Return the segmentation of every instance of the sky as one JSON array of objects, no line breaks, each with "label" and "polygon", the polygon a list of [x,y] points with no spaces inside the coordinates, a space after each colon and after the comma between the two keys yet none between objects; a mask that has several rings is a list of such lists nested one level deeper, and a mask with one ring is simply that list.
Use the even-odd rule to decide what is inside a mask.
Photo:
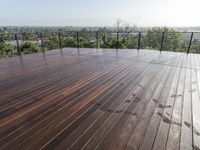
[{"label": "sky", "polygon": [[0,26],[111,26],[115,23],[118,18],[131,25],[144,26],[168,26],[173,27],[177,26],[181,27],[194,26],[200,26],[200,0],[0,0]]}]

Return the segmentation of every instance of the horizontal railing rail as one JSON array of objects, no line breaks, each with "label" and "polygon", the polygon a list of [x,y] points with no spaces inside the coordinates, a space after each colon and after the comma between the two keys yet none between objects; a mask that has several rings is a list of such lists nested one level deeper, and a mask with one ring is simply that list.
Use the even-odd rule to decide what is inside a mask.
[{"label": "horizontal railing rail", "polygon": [[65,31],[67,32],[44,33],[40,32],[32,33],[19,33],[21,34],[14,33],[0,34],[0,57],[16,55],[19,55],[23,53],[42,52],[44,53],[46,50],[55,49],[59,48],[60,49],[67,47],[86,48],[115,48],[116,50],[125,48],[130,49],[138,49],[136,50],[145,49],[150,49],[164,51],[175,51],[186,52],[187,54],[192,53],[200,53],[200,32],[167,32],[155,31],[157,32],[149,31]]}]

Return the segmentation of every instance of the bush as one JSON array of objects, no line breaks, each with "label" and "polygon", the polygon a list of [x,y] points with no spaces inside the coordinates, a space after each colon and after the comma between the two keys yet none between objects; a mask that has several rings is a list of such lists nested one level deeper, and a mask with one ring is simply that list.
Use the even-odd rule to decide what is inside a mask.
[{"label": "bush", "polygon": [[0,56],[1,58],[9,56],[12,56],[13,55],[14,47],[13,45],[12,47],[12,45],[1,42],[0,43]]},{"label": "bush", "polygon": [[77,47],[77,43],[75,38],[71,37],[67,37],[65,38],[64,38],[62,42],[64,48],[65,47]]},{"label": "bush", "polygon": [[48,49],[54,49],[59,48],[59,39],[57,37],[53,36],[54,37],[51,37],[48,39],[47,46]]},{"label": "bush", "polygon": [[24,54],[32,53],[37,52],[41,52],[42,50],[42,48],[41,48],[35,44],[30,42],[27,42],[23,44],[20,49]]},{"label": "bush", "polygon": [[79,40],[79,47],[84,48],[94,48],[95,46],[95,42],[90,42],[89,39],[83,38],[85,37],[80,37]]},{"label": "bush", "polygon": [[121,39],[120,37],[117,43],[117,38],[116,37],[112,38],[114,37],[109,38],[108,39],[106,34],[105,33],[102,37],[102,40],[104,44],[100,46],[102,46],[102,48],[117,48],[117,44],[118,46],[118,48],[127,48],[125,44],[126,40],[123,38]]}]

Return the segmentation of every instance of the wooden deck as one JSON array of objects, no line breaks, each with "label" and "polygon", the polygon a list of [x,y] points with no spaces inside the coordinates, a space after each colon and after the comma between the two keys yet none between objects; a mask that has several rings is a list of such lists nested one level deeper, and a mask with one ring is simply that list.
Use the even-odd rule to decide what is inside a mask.
[{"label": "wooden deck", "polygon": [[64,49],[62,53],[58,50],[48,51],[44,57],[41,53],[27,55],[0,60],[0,149],[4,150],[19,149],[17,150],[58,149],[62,149],[78,150],[82,149],[95,150],[117,149],[162,150],[166,149],[173,150],[187,150],[200,150],[200,55],[192,54],[165,52],[142,50],[119,50],[117,54],[115,50],[107,50],[81,49],[77,55],[77,49]]}]

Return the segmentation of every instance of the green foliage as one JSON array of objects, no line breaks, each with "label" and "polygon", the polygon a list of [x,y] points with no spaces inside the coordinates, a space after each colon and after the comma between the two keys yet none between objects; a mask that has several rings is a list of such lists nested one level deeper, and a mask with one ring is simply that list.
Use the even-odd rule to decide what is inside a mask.
[{"label": "green foliage", "polygon": [[[93,42],[89,40],[89,38],[81,36],[79,36],[79,47],[84,48],[94,48],[96,43],[96,41]],[[65,47],[77,47],[77,39],[74,37],[64,37],[62,40],[62,46]]]},{"label": "green foliage", "polygon": [[199,42],[193,42],[192,46],[191,44],[190,52],[195,53],[200,53],[200,46]]},{"label": "green foliage", "polygon": [[[124,25],[120,23],[120,19],[116,24],[116,28],[97,28],[93,29],[87,28],[69,28],[65,27],[61,28],[57,27],[52,28],[50,27],[11,27],[0,27],[2,33],[4,34],[0,36],[0,57],[3,57],[15,55],[16,51],[15,38],[14,34],[10,33],[15,33],[19,34],[18,39],[20,44],[20,48],[23,53],[41,52],[42,48],[34,43],[39,41],[40,39],[39,33],[42,33],[43,45],[43,49],[56,49],[60,47],[59,43],[58,32],[62,33],[61,40],[62,38],[62,47],[75,47],[79,46],[81,48],[96,48],[96,32],[88,32],[91,31],[99,31],[99,44],[100,48],[117,48],[121,48],[136,49],[138,45],[138,32],[134,33],[136,27],[131,27],[128,25],[124,27]],[[140,46],[141,49],[151,49],[160,50],[163,32],[165,32],[163,44],[163,50],[172,51],[186,52],[189,44],[191,33],[177,33],[174,29],[170,28],[161,28],[157,27],[149,29],[147,32],[142,32]],[[193,39],[190,52],[200,52],[200,42],[199,38],[200,36],[198,33],[194,33]],[[79,41],[77,44],[77,39],[76,34],[78,29],[79,33]],[[116,30],[120,33],[118,41],[117,42]],[[71,32],[70,30],[74,30],[76,32]],[[24,40],[27,43],[22,44]]]},{"label": "green foliage", "polygon": [[40,47],[35,44],[30,42],[27,42],[23,44],[22,45],[20,48],[21,52],[23,52],[25,54],[39,52],[43,51],[42,50]]},{"label": "green foliage", "polygon": [[125,48],[132,49],[137,49],[138,43],[138,35],[128,35],[126,38],[124,45],[125,45]]},{"label": "green foliage", "polygon": [[88,48],[94,48],[95,46],[94,42],[95,44],[95,42],[88,41],[90,40],[88,39],[83,37],[79,37],[79,47]]},{"label": "green foliage", "polygon": [[117,37],[111,38],[107,38],[107,36],[108,35],[104,34],[103,33],[102,40],[104,44],[100,46],[103,48],[117,48],[118,45],[118,48],[126,48],[125,42],[126,44],[126,42],[124,38],[120,39],[119,38],[117,42]]},{"label": "green foliage", "polygon": [[59,48],[59,41],[58,37],[54,36],[50,37],[49,36],[47,43],[47,48],[50,49],[54,49]]},{"label": "green foliage", "polygon": [[161,48],[161,44],[163,32],[165,32],[163,44],[163,50],[174,51],[181,51],[183,50],[181,46],[181,33],[178,33],[174,31],[176,30],[169,28],[161,28],[155,27],[157,28],[153,28],[149,30],[148,30],[146,34],[143,34],[142,39],[142,44],[141,44],[143,48],[148,49],[152,49],[159,50]]},{"label": "green foliage", "polygon": [[73,37],[66,37],[62,39],[62,43],[63,47],[76,47],[77,45],[76,39]]},{"label": "green foliage", "polygon": [[12,45],[4,43],[5,42],[0,42],[0,58],[7,57],[8,56],[12,56],[13,55],[14,47]]},{"label": "green foliage", "polygon": [[0,37],[0,43],[4,43],[4,41],[2,37]]}]

